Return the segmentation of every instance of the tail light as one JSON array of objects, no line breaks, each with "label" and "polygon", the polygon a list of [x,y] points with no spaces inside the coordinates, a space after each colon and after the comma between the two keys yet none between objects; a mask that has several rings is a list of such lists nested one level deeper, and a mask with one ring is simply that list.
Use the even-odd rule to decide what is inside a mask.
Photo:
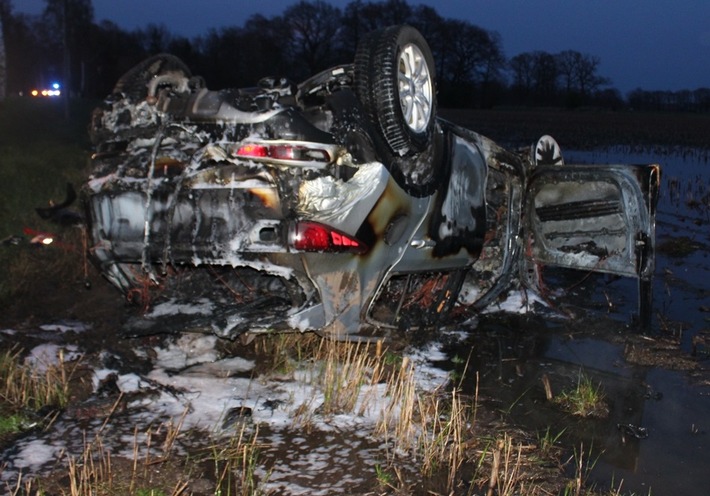
[{"label": "tail light", "polygon": [[303,221],[296,223],[294,228],[290,234],[290,245],[295,249],[299,251],[314,252],[345,252],[362,253],[368,249],[365,244],[353,237],[333,228],[316,222]]},{"label": "tail light", "polygon": [[239,158],[268,161],[288,165],[296,165],[322,167],[333,162],[336,155],[336,146],[325,144],[305,142],[264,141],[262,142],[244,142],[233,147],[231,151],[232,156]]}]

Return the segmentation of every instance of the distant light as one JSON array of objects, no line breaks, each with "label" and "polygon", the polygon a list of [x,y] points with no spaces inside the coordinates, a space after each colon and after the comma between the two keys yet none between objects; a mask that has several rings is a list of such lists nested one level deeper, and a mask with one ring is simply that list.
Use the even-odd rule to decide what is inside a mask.
[{"label": "distant light", "polygon": [[37,97],[41,96],[46,97],[57,97],[61,95],[61,90],[54,87],[54,86],[58,86],[58,83],[54,83],[53,87],[55,89],[43,89],[41,90],[33,89],[30,93],[33,97]]},{"label": "distant light", "polygon": [[60,88],[60,84],[56,82],[52,83],[51,87],[55,90],[59,90]]}]

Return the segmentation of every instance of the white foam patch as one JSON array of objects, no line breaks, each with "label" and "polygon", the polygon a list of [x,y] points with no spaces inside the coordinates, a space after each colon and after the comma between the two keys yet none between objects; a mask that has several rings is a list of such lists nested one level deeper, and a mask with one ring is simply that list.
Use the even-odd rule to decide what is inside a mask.
[{"label": "white foam patch", "polygon": [[157,304],[150,312],[146,314],[146,318],[154,318],[169,315],[208,315],[212,313],[214,309],[214,304],[208,299],[203,298],[191,303],[179,302],[174,299]]},{"label": "white foam patch", "polygon": [[63,449],[62,447],[46,444],[41,438],[28,441],[22,441],[18,443],[18,448],[17,455],[14,461],[14,467],[21,469],[33,469],[53,461],[56,459]]},{"label": "white foam patch", "polygon": [[61,346],[56,344],[46,343],[33,348],[25,359],[25,364],[31,367],[40,373],[44,373],[50,368],[58,365],[63,362],[67,362],[79,359],[81,355],[76,346],[72,345]]},{"label": "white foam patch", "polygon": [[185,334],[173,343],[170,343],[167,348],[154,348],[157,356],[156,363],[158,367],[174,370],[178,370],[198,363],[213,362],[217,360],[219,356],[215,348],[217,337],[209,335],[189,334]]},{"label": "white foam patch", "polygon": [[492,304],[485,309],[483,313],[490,313],[503,312],[524,314],[532,311],[535,305],[538,304],[548,307],[547,303],[535,293],[531,291],[514,290],[508,293],[505,300],[495,304]]},{"label": "white foam patch", "polygon": [[89,329],[87,325],[80,322],[60,322],[58,323],[41,325],[40,329],[44,331],[48,331],[62,333],[66,333],[70,332],[77,333],[82,333]]},{"label": "white foam patch", "polygon": [[[62,452],[80,457],[82,439],[92,439],[101,431],[102,444],[117,456],[133,458],[136,445],[145,451],[149,430],[164,422],[182,423],[182,431],[196,429],[205,433],[205,437],[231,437],[240,424],[259,429],[258,442],[264,446],[260,467],[256,470],[266,491],[281,494],[317,494],[349,493],[352,488],[370,484],[375,464],[381,463],[386,451],[384,441],[372,438],[372,433],[387,411],[389,422],[399,415],[399,405],[393,404],[386,384],[367,384],[360,386],[352,410],[343,413],[323,414],[321,408],[327,397],[320,383],[320,364],[307,362],[288,377],[243,377],[255,367],[255,362],[239,357],[220,358],[215,348],[217,338],[201,335],[186,335],[148,353],[154,357],[154,369],[146,375],[132,373],[122,374],[107,368],[94,370],[94,388],[113,373],[117,375],[116,385],[129,401],[126,411],[111,418],[106,427],[114,434],[108,438],[101,430],[106,414],[89,421],[89,430],[73,421],[58,421],[50,431],[36,434],[37,438],[19,443],[16,454],[0,480],[8,480],[12,470],[35,474],[54,465]],[[432,344],[406,354],[414,367],[414,378],[417,390],[434,391],[446,384],[449,378],[446,372],[435,367],[434,362],[447,359],[439,344]],[[34,357],[56,357],[58,346],[44,345],[35,349]],[[303,435],[303,423],[309,426],[309,435]],[[156,444],[150,450],[160,450]]]}]

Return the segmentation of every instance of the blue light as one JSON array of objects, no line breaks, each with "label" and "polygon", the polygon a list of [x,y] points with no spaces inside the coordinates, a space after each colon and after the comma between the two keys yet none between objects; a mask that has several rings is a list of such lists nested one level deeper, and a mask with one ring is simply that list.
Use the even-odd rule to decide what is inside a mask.
[{"label": "blue light", "polygon": [[56,82],[52,83],[51,87],[56,90],[58,90],[60,88],[60,84]]}]

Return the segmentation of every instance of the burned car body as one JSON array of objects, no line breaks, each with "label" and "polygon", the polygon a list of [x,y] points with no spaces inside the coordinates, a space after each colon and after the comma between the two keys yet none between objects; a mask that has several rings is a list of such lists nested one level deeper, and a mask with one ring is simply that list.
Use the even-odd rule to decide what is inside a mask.
[{"label": "burned car body", "polygon": [[419,33],[409,26],[396,26],[370,34],[359,44],[354,64],[335,67],[296,86],[285,80],[266,79],[255,88],[212,91],[177,58],[161,54],[140,64],[118,81],[115,91],[94,114],[91,130],[96,152],[92,158],[92,176],[83,190],[88,217],[92,258],[107,278],[131,299],[142,304],[144,312],[126,324],[131,332],[161,332],[166,314],[177,315],[180,330],[207,331],[230,339],[245,333],[298,330],[313,331],[338,339],[367,338],[389,328],[433,326],[451,318],[465,319],[489,304],[515,281],[537,289],[540,263],[636,277],[647,286],[653,271],[655,204],[659,178],[659,166],[564,166],[555,141],[544,136],[531,151],[510,152],[474,132],[437,118],[434,66],[430,50]]}]

